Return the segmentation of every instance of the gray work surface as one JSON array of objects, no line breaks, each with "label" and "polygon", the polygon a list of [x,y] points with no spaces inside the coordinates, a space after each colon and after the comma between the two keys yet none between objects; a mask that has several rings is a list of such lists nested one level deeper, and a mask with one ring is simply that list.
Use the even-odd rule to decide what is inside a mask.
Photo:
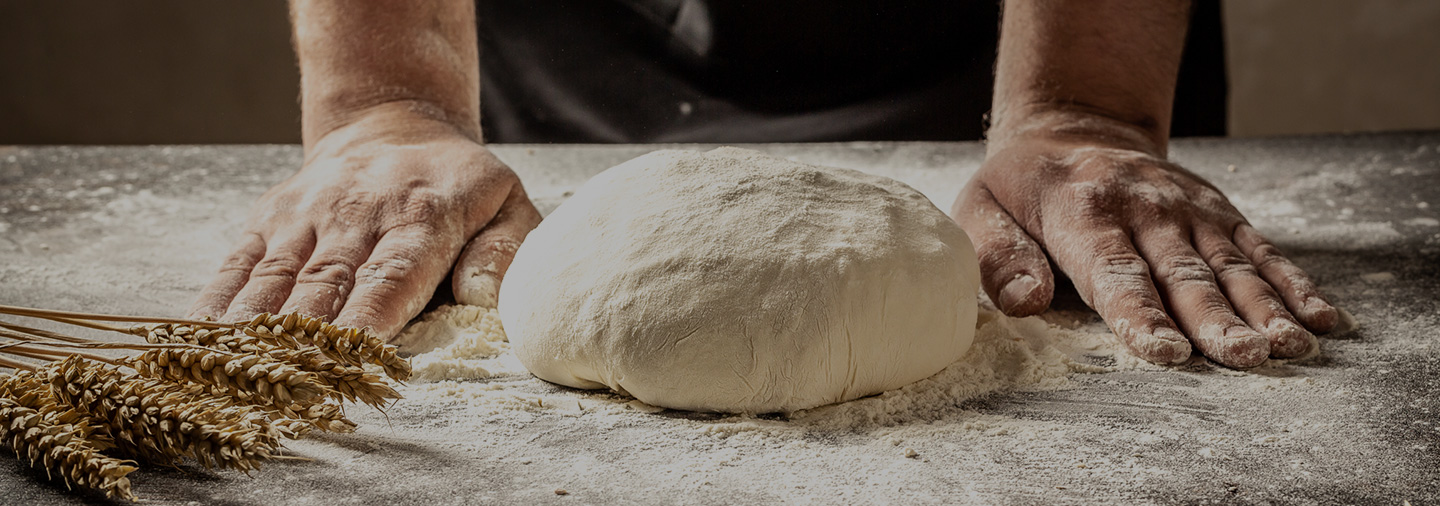
[{"label": "gray work surface", "polygon": [[[915,460],[893,455],[849,458],[832,466],[775,465],[768,472],[789,477],[783,492],[774,483],[741,481],[766,461],[741,459],[708,470],[704,483],[689,484],[626,470],[647,449],[613,447],[646,431],[645,422],[621,427],[587,427],[584,416],[478,428],[462,455],[451,447],[433,447],[412,432],[445,412],[407,410],[402,400],[388,415],[360,414],[361,434],[327,435],[294,446],[313,461],[275,461],[254,474],[148,467],[132,475],[135,489],[147,502],[252,504],[679,503],[908,503],[1403,504],[1440,504],[1440,358],[1440,132],[1291,138],[1176,140],[1171,158],[1213,182],[1358,322],[1356,328],[1322,337],[1321,356],[1244,374],[1210,367],[1075,375],[1076,388],[1049,392],[1002,393],[958,406],[932,425],[982,415],[1041,421],[1063,428],[1063,437],[1042,444],[995,435],[981,443],[935,444]],[[301,152],[297,146],[159,146],[151,147],[0,147],[0,304],[127,314],[182,315],[238,236],[252,200],[299,167]],[[944,210],[984,157],[979,143],[853,143],[751,146],[774,154],[895,177],[925,192]],[[591,174],[660,146],[494,146],[494,150],[520,174],[541,212],[548,213]],[[44,504],[102,500],[93,494],[74,494],[8,456],[0,461],[0,504]],[[841,453],[869,435],[845,431],[806,436]],[[1304,381],[1293,389],[1246,389],[1258,373]],[[1125,438],[1152,429],[1176,436],[1143,446]],[[1151,471],[1122,481],[1113,463],[1127,461]],[[1058,304],[1076,305],[1074,293],[1063,293]],[[725,452],[723,440],[706,447]],[[879,472],[885,483],[863,479]],[[349,450],[346,463],[332,456]]]}]

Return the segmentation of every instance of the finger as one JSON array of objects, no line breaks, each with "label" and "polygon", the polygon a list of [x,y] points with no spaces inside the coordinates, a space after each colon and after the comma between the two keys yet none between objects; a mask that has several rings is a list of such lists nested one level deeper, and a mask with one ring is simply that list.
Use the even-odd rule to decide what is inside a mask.
[{"label": "finger", "polygon": [[295,312],[329,321],[333,320],[340,312],[354,285],[356,272],[360,266],[370,255],[376,241],[363,232],[347,232],[327,237],[319,241],[308,262],[295,278],[295,285],[280,311],[284,313]]},{"label": "finger", "polygon": [[245,284],[228,307],[221,321],[239,321],[251,319],[258,313],[277,313],[289,295],[298,274],[305,264],[315,246],[314,233],[309,230],[270,238],[264,257],[252,269]]},{"label": "finger", "polygon": [[1316,338],[1300,324],[1286,308],[1278,293],[1259,276],[1259,271],[1223,231],[1212,227],[1204,227],[1196,230],[1194,242],[1197,250],[1215,274],[1216,279],[1237,313],[1250,328],[1260,331],[1270,341],[1270,353],[1272,357],[1285,358],[1300,356],[1310,351],[1316,344]]},{"label": "finger", "polygon": [[1049,306],[1054,293],[1054,275],[1041,247],[984,188],[967,190],[956,206],[956,219],[974,243],[978,257],[983,286],[992,301],[1007,315],[1020,317],[1038,314]]},{"label": "finger", "polygon": [[247,233],[237,248],[223,262],[216,276],[206,287],[187,313],[190,318],[218,318],[222,316],[234,298],[246,284],[254,267],[265,256],[266,248],[264,239],[259,234]]},{"label": "finger", "polygon": [[1252,329],[1237,315],[1218,285],[1215,275],[1206,262],[1190,244],[1188,234],[1177,229],[1166,227],[1141,232],[1136,242],[1137,248],[1150,267],[1155,284],[1176,322],[1201,352],[1214,361],[1232,368],[1248,368],[1258,366],[1270,355],[1269,342],[1264,336]]},{"label": "finger", "polygon": [[1250,225],[1241,223],[1233,233],[1234,242],[1257,268],[1261,277],[1275,288],[1291,312],[1312,331],[1323,333],[1332,330],[1339,321],[1339,312],[1326,301],[1316,285],[1304,271],[1284,257],[1279,250]]},{"label": "finger", "polygon": [[492,220],[462,251],[453,271],[452,286],[455,298],[459,303],[493,308],[497,306],[500,284],[523,240],[541,221],[541,216],[530,201],[521,186],[517,184]]},{"label": "finger", "polygon": [[1117,227],[1077,219],[1059,223],[1045,236],[1058,265],[1072,280],[1083,299],[1098,312],[1120,339],[1135,355],[1152,362],[1166,364],[1181,363],[1188,359],[1192,350],[1191,345],[1166,312],[1150,276],[1149,266],[1134,248],[1128,235]]},{"label": "finger", "polygon": [[460,243],[447,244],[440,238],[454,235],[437,231],[431,226],[424,224],[412,224],[393,229],[380,238],[370,256],[356,271],[353,291],[335,319],[337,325],[361,328],[368,327],[377,335],[387,339],[397,333],[403,325],[422,310],[436,287],[447,273],[460,248]]}]

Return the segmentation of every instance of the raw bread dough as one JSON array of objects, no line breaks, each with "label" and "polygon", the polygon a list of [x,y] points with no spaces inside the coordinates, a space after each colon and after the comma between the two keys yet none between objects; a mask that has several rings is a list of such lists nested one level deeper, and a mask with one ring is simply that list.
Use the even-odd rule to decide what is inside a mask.
[{"label": "raw bread dough", "polygon": [[707,152],[658,151],[611,168],[588,181],[526,237],[502,285],[498,306],[515,354],[534,375],[551,382],[583,389],[608,387],[652,405],[685,410],[756,413],[798,410],[879,393],[931,376],[961,357],[974,339],[979,272],[975,252],[966,234],[922,194],[897,181],[852,170],[807,165],[735,147]]}]

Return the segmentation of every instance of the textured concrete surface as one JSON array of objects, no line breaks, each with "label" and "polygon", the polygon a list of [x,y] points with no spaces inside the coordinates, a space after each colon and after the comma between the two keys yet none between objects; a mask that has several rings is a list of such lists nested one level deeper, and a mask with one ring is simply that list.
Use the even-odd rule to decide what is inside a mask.
[{"label": "textured concrete surface", "polygon": [[[998,417],[1052,426],[1051,436],[990,434],[981,439],[935,431],[923,441],[922,460],[868,453],[879,434],[864,430],[804,434],[803,439],[837,455],[832,464],[796,467],[754,452],[705,471],[706,480],[691,487],[629,471],[648,451],[626,441],[679,438],[674,423],[705,424],[707,419],[666,413],[616,426],[599,426],[583,416],[540,415],[476,424],[466,440],[437,443],[420,432],[456,414],[442,406],[395,406],[386,416],[355,409],[359,434],[320,437],[291,446],[311,462],[276,462],[249,477],[232,472],[148,468],[133,475],[136,491],[156,504],[431,503],[735,504],[751,502],[1273,504],[1430,504],[1440,501],[1440,357],[1440,133],[1406,134],[1176,142],[1172,158],[1212,181],[1358,322],[1355,329],[1324,336],[1320,357],[1241,373],[1200,365],[1166,371],[1127,371],[1076,376],[1077,387],[1062,391],[1001,394],[951,407],[926,425],[962,424],[977,417]],[[298,167],[300,152],[295,146],[0,147],[0,303],[115,313],[179,315],[202,287],[240,229],[250,201]],[[755,148],[807,161],[871,171],[909,182],[945,208],[984,155],[980,144],[759,145]],[[496,146],[499,155],[520,173],[544,213],[592,174],[658,146],[556,146]],[[75,495],[16,461],[0,458],[0,502],[11,504],[71,504],[101,500],[92,495]],[[1069,293],[1056,303],[1067,317],[1092,318]],[[757,466],[784,481],[787,492],[750,480]],[[723,453],[744,441],[714,439],[693,451]],[[569,496],[556,496],[552,490],[568,483]]]}]

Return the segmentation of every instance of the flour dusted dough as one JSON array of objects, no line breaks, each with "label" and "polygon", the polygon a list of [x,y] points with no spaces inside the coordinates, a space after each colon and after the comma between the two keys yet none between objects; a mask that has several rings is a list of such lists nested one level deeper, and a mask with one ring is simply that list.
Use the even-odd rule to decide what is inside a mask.
[{"label": "flour dusted dough", "polygon": [[536,377],[584,390],[608,387],[653,405],[686,410],[757,413],[798,410],[884,392],[930,376],[960,358],[974,339],[979,271],[973,248],[965,233],[923,195],[900,182],[856,171],[808,165],[737,148],[721,148],[710,152],[658,151],[611,168],[589,181],[526,238],[502,285],[498,307],[516,356]]}]

